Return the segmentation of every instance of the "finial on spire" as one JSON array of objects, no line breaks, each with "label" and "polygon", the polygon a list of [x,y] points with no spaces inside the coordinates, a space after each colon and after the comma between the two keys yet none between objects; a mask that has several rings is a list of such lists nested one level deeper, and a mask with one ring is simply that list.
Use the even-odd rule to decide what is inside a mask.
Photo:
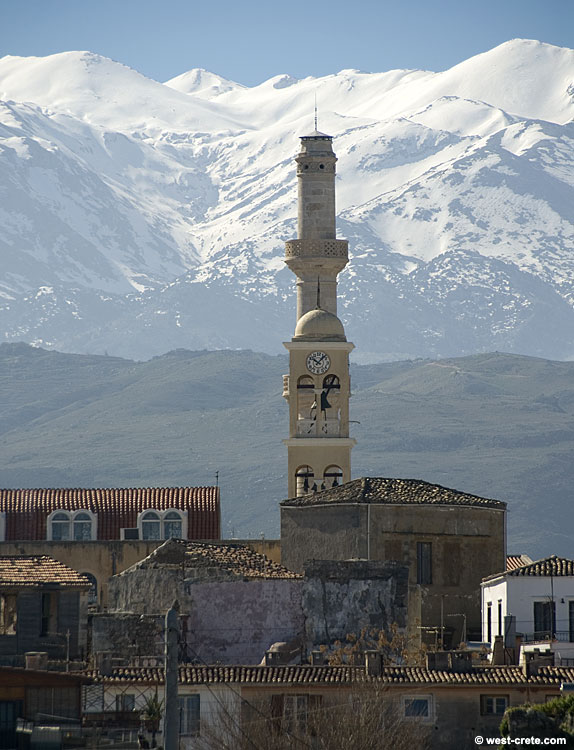
[{"label": "finial on spire", "polygon": [[314,128],[315,132],[318,132],[318,126],[317,105],[317,96],[315,91],[314,98]]}]

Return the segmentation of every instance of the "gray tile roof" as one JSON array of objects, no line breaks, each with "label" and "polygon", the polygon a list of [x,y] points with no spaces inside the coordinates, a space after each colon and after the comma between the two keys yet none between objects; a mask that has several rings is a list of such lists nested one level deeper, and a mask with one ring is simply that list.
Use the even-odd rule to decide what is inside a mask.
[{"label": "gray tile roof", "polygon": [[130,570],[166,566],[183,566],[189,573],[193,570],[216,568],[238,578],[249,579],[301,579],[302,575],[294,572],[275,562],[245,545],[231,542],[194,542],[183,540],[170,539],[165,542],[144,559],[119,575],[128,575]]},{"label": "gray tile roof", "polygon": [[503,510],[507,507],[505,502],[484,498],[420,480],[376,477],[368,477],[353,480],[334,488],[286,500],[280,504],[285,507],[329,504],[368,503],[381,504],[425,504],[488,507]]},{"label": "gray tile roof", "polygon": [[[539,667],[538,674],[527,677],[520,666],[476,667],[469,672],[455,672],[414,667],[385,667],[380,678],[367,677],[365,669],[357,666],[303,665],[268,666],[203,666],[179,666],[179,681],[182,685],[227,684],[259,685],[263,686],[286,685],[351,685],[360,682],[380,682],[391,685],[439,685],[443,686],[484,685],[504,687],[514,685],[539,685],[557,688],[564,682],[574,682],[574,668],[562,667]],[[83,673],[97,682],[118,683],[163,684],[165,671],[161,668],[137,667],[122,667],[114,669],[110,675],[104,676],[95,670]]]},{"label": "gray tile roof", "polygon": [[552,556],[526,564],[511,570],[507,570],[507,575],[514,576],[574,576],[574,560],[558,557],[552,554]]},{"label": "gray tile roof", "polygon": [[36,588],[48,584],[55,584],[66,588],[87,589],[91,587],[89,579],[60,562],[46,555],[38,556],[23,555],[21,556],[0,556],[0,588]]}]

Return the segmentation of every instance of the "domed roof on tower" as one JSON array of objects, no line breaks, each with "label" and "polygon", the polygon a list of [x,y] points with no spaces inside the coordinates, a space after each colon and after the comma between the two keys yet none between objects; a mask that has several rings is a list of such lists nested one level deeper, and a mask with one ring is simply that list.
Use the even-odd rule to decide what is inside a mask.
[{"label": "domed roof on tower", "polygon": [[309,311],[298,320],[292,341],[339,341],[346,342],[346,338],[343,325],[337,316],[317,306],[315,309]]}]

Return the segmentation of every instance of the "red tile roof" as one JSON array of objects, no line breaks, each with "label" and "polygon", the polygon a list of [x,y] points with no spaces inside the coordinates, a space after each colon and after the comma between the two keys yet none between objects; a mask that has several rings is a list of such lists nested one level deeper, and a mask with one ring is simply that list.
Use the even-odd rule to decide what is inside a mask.
[{"label": "red tile roof", "polygon": [[574,560],[570,559],[557,557],[555,554],[550,557],[525,564],[507,572],[508,575],[515,576],[574,576]]},{"label": "red tile roof", "polygon": [[220,504],[219,487],[169,487],[165,488],[138,488],[0,489],[0,512],[6,513],[6,541],[43,540],[47,539],[46,524],[48,515],[56,509],[71,510],[87,509],[97,515],[98,540],[120,540],[120,528],[136,528],[138,513],[148,509],[164,510],[171,508],[188,511],[188,539],[220,539]]},{"label": "red tile roof", "polygon": [[0,588],[35,588],[47,584],[56,584],[68,588],[81,588],[88,589],[91,585],[89,579],[60,562],[48,556],[0,556]]},{"label": "red tile roof", "polygon": [[[320,665],[250,666],[180,666],[179,671],[179,684],[195,685],[220,683],[272,685],[311,684],[322,685],[380,681],[384,684],[401,685],[439,685],[443,686],[484,685],[505,687],[512,685],[539,685],[558,689],[562,683],[574,682],[574,668],[560,667],[540,667],[538,673],[527,678],[522,668],[518,666],[494,667],[477,667],[466,673],[453,672],[415,667],[385,667],[380,678],[367,677],[365,669],[361,667]],[[161,668],[139,667],[121,667],[113,670],[111,675],[103,676],[96,670],[84,673],[98,682],[163,684],[165,671]]]},{"label": "red tile roof", "polygon": [[510,571],[531,563],[533,562],[529,556],[525,554],[519,555],[506,555],[506,571]]}]

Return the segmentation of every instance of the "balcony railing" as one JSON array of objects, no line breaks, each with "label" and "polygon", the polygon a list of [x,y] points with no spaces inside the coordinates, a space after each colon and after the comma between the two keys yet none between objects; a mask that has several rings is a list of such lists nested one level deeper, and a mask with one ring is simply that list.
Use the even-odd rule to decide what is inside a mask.
[{"label": "balcony railing", "polygon": [[305,437],[338,437],[340,433],[340,424],[339,419],[316,420],[300,418],[297,423],[297,435]]},{"label": "balcony railing", "polygon": [[553,633],[550,630],[546,631],[536,631],[532,633],[525,633],[523,636],[523,643],[529,643],[541,641],[546,642],[550,641],[569,642],[574,642],[573,634],[568,631],[556,631]]}]

